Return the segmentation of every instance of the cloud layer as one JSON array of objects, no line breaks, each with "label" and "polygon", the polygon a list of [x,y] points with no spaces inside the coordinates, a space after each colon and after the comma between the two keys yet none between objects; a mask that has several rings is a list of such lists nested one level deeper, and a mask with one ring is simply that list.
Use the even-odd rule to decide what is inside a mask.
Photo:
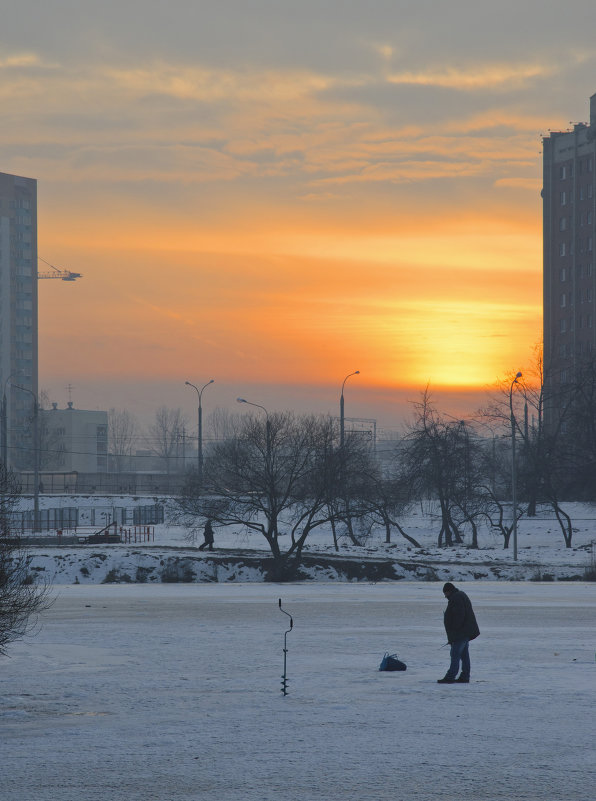
[{"label": "cloud layer", "polygon": [[[218,2],[162,2],[76,3],[49,0],[41,9],[29,1],[11,9],[0,33],[0,93],[5,121],[0,134],[0,170],[39,178],[40,255],[85,275],[75,286],[46,281],[41,288],[42,384],[96,372],[109,381],[132,375],[171,378],[192,362],[201,374],[273,382],[333,382],[356,362],[371,386],[416,386],[427,381],[477,387],[521,363],[539,335],[541,297],[540,134],[587,116],[587,97],[593,93],[594,56],[588,31],[596,17],[592,3],[573,2],[558,13],[537,4],[451,2],[448,9],[426,1],[354,3]],[[523,33],[533,19],[532,38]]]}]

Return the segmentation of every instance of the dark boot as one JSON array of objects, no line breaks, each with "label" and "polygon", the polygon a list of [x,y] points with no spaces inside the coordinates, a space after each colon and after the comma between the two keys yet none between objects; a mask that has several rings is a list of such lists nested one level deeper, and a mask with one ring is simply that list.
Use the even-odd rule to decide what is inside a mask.
[{"label": "dark boot", "polygon": [[469,677],[467,677],[462,674],[460,674],[460,676],[456,679],[456,683],[469,683],[470,681]]},{"label": "dark boot", "polygon": [[441,679],[437,680],[437,683],[444,684],[449,684],[456,683],[456,679],[446,676]]}]

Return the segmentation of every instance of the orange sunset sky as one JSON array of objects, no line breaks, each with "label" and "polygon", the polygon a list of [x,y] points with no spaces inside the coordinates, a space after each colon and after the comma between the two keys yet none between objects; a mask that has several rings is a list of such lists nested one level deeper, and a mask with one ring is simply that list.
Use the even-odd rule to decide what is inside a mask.
[{"label": "orange sunset sky", "polygon": [[500,376],[525,367],[541,334],[541,135],[588,118],[588,97],[596,91],[593,2],[573,0],[557,11],[537,2],[379,2],[262,0],[77,2],[50,0],[10,5],[0,30],[0,90],[4,120],[0,136],[0,170],[38,178],[39,256],[55,265],[84,274],[79,282],[40,281],[40,386],[62,407],[70,395],[78,408],[128,408],[147,419],[160,404],[183,408],[192,422],[197,397],[183,382],[202,384],[213,378],[207,406],[233,408],[238,394],[274,409],[335,413],[343,377],[357,369],[362,373],[350,380],[346,414],[379,419],[380,426],[395,427],[427,382],[452,413],[481,404],[483,390]]}]

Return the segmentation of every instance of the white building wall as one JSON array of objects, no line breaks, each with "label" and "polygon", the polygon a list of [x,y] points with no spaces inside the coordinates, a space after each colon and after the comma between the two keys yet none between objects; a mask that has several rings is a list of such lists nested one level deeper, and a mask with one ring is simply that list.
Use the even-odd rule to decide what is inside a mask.
[{"label": "white building wall", "polygon": [[42,471],[68,472],[75,471],[84,473],[107,472],[108,415],[107,411],[93,411],[76,409],[70,406],[66,409],[41,410],[42,435],[41,440],[41,451]]}]

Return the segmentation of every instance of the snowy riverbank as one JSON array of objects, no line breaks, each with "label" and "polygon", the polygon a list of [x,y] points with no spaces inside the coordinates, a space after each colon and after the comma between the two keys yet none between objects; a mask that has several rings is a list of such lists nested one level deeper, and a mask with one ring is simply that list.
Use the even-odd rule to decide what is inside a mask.
[{"label": "snowy riverbank", "polygon": [[[386,544],[384,531],[378,529],[363,538],[360,547],[340,538],[338,550],[333,547],[331,531],[325,527],[315,530],[307,541],[300,578],[307,581],[480,580],[547,581],[581,581],[589,579],[595,568],[596,548],[596,509],[589,505],[571,504],[566,507],[574,522],[573,547],[566,548],[556,521],[545,512],[537,517],[520,520],[518,535],[518,559],[514,560],[513,545],[504,551],[500,537],[487,530],[481,530],[478,549],[469,548],[465,544],[451,548],[437,548],[437,519],[421,510],[402,521],[404,528],[422,547],[416,548],[394,531],[392,542]],[[75,545],[56,547],[45,545],[31,546],[31,570],[34,575],[56,584],[211,582],[261,582],[267,578],[270,556],[263,536],[233,527],[215,528],[215,552],[200,552],[197,547],[201,541],[189,542],[187,529],[168,523],[154,526],[154,540],[132,545]],[[108,516],[110,507],[148,503],[144,498],[51,498],[43,499],[46,504],[66,504],[99,508]],[[282,549],[289,546],[281,539]]]},{"label": "snowy riverbank", "polygon": [[[74,548],[34,549],[30,561],[31,572],[41,580],[59,584],[217,582],[260,582],[266,580],[271,560],[266,551],[241,552],[224,550],[205,553],[183,548],[117,546],[78,546]],[[585,581],[589,576],[588,551],[584,549],[564,554],[567,558],[557,563],[521,559],[516,562],[493,552],[455,551],[388,556],[353,553],[310,552],[305,555],[298,579],[308,581],[356,581],[429,580]]]}]

